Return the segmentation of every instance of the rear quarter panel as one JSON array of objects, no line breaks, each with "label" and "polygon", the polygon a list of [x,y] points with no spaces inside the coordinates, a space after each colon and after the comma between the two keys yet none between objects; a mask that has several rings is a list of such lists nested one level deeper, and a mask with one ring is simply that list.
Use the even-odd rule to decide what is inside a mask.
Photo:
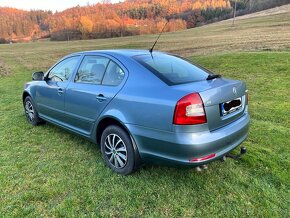
[{"label": "rear quarter panel", "polygon": [[172,124],[174,111],[176,103],[184,94],[184,92],[177,92],[172,90],[172,89],[144,67],[133,60],[128,58],[120,61],[126,64],[129,72],[129,76],[126,83],[122,89],[109,104],[101,117],[108,116],[117,116],[123,123],[137,125],[145,127],[167,131],[172,131]]}]

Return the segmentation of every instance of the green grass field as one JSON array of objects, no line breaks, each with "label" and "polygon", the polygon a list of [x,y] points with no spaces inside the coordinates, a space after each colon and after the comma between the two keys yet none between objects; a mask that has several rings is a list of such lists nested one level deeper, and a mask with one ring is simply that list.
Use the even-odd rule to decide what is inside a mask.
[{"label": "green grass field", "polygon": [[49,124],[33,127],[26,122],[22,106],[21,96],[24,83],[30,80],[32,71],[45,70],[59,58],[74,51],[107,48],[147,48],[156,36],[143,36],[87,41],[51,43],[51,42],[5,45],[0,45],[0,217],[95,217],[99,216],[128,217],[165,217],[170,216],[181,217],[290,217],[290,197],[289,193],[290,169],[289,147],[290,143],[290,13],[238,21],[235,28],[231,27],[229,22],[223,22],[186,31],[165,34],[157,45],[158,49],[182,54],[216,72],[228,77],[245,81],[248,86],[250,97],[251,126],[248,140],[242,144],[248,148],[248,153],[241,161],[228,160],[224,162],[215,162],[209,165],[209,169],[200,173],[191,168],[172,168],[160,166],[145,166],[136,173],[126,177],[115,174],[104,165],[98,147],[82,138]]}]

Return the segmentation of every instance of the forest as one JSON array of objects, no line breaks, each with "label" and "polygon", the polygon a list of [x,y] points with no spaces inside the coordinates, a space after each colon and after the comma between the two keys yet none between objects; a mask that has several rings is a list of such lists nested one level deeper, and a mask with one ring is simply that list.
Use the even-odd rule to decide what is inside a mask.
[{"label": "forest", "polygon": [[[135,35],[157,33],[167,24],[164,31],[168,32],[191,28],[208,23],[232,17],[235,0],[126,0],[122,2],[114,4],[107,0],[105,0],[100,3],[93,5],[88,5],[83,7],[77,6],[61,12],[57,12],[38,10],[27,11],[4,7],[0,7],[0,43],[18,42],[36,40],[47,38],[60,41],[67,40],[71,40],[101,38],[117,37]],[[237,14],[245,14],[283,4],[289,2],[289,0],[279,0],[275,1],[267,0],[237,0]]]}]

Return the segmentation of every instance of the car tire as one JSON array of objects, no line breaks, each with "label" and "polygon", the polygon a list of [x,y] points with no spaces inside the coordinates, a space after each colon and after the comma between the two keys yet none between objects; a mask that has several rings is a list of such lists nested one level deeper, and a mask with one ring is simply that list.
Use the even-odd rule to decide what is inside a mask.
[{"label": "car tire", "polygon": [[36,126],[43,123],[45,122],[40,118],[39,119],[38,113],[34,104],[31,97],[29,96],[27,96],[24,101],[23,103],[24,107],[24,109],[27,120],[31,125]]},{"label": "car tire", "polygon": [[115,172],[123,175],[127,175],[132,173],[138,168],[139,162],[137,157],[138,153],[134,150],[133,143],[130,137],[127,132],[120,127],[115,125],[111,125],[106,128],[103,132],[101,138],[101,148],[102,156],[107,166],[111,168]]}]

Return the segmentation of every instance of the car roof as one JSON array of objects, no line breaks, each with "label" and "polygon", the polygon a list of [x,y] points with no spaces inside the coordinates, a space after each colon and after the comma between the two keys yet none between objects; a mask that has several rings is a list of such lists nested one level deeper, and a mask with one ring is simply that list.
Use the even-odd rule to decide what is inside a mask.
[{"label": "car roof", "polygon": [[[111,50],[100,50],[84,51],[71,54],[70,56],[73,55],[91,55],[104,54],[114,56],[120,56],[131,57],[141,55],[146,55],[150,54],[149,50],[145,50],[127,49],[113,49]],[[163,52],[157,51],[152,51],[156,54],[157,53],[161,54],[161,53],[165,54]]]}]

